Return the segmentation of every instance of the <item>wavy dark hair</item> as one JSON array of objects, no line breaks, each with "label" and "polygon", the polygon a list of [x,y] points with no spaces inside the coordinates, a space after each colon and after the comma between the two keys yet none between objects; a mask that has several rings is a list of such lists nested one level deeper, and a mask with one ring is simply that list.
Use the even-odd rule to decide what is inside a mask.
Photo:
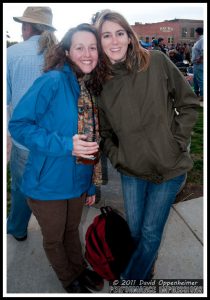
[{"label": "wavy dark hair", "polygon": [[63,65],[66,63],[72,68],[78,78],[85,76],[80,68],[66,55],[66,51],[70,51],[69,50],[72,44],[72,40],[75,33],[82,31],[90,32],[96,37],[98,54],[98,62],[96,68],[91,72],[90,76],[86,76],[83,78],[87,78],[85,81],[86,86],[90,92],[92,94],[96,96],[100,94],[102,87],[103,78],[105,78],[107,72],[107,68],[103,61],[104,61],[102,52],[99,40],[99,37],[96,28],[90,24],[86,23],[82,23],[76,27],[72,28],[66,33],[62,39],[57,45],[53,46],[51,50],[46,57],[44,68],[44,72],[46,72],[55,69],[62,69]]}]

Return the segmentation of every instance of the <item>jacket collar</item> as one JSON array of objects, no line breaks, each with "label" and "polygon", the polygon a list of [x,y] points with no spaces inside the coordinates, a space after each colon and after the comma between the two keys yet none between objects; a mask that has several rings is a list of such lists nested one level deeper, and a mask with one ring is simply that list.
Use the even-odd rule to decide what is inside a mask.
[{"label": "jacket collar", "polygon": [[124,75],[128,74],[129,71],[127,70],[125,62],[118,62],[120,63],[116,63],[112,65],[112,69],[114,77],[115,76],[120,75]]},{"label": "jacket collar", "polygon": [[72,76],[76,78],[76,76],[71,67],[66,63],[65,63],[62,68],[62,71],[68,75],[68,76]]},{"label": "jacket collar", "polygon": [[69,81],[74,83],[75,87],[76,87],[77,91],[80,91],[80,87],[78,81],[78,80],[75,73],[73,71],[71,67],[66,63],[65,63],[61,70],[61,71],[65,73]]}]

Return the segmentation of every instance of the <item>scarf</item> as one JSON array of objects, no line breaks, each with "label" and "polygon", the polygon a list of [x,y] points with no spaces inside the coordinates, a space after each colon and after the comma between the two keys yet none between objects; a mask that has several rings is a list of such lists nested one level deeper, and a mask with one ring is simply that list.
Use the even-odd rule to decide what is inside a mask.
[{"label": "scarf", "polygon": [[[98,110],[95,99],[93,98],[92,98],[85,85],[84,78],[80,79],[78,79],[80,86],[80,95],[78,101],[78,134],[84,134],[88,136],[88,140],[91,141],[96,141],[99,145],[100,141],[99,128],[98,114]],[[102,169],[101,160],[100,158],[93,161],[89,160],[89,164],[94,164],[93,174],[92,181],[95,185],[101,185],[102,183]],[[84,163],[83,160],[85,161],[87,159],[79,158],[77,156],[77,163]]]}]

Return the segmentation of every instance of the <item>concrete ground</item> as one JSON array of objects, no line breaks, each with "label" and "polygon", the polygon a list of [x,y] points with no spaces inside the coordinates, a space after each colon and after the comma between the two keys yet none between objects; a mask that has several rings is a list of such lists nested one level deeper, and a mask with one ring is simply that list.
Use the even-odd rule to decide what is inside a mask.
[{"label": "concrete ground", "polygon": [[[173,205],[164,232],[156,265],[156,269],[154,279],[203,279],[204,270],[203,265],[203,197],[178,203]],[[31,217],[29,228],[29,232],[27,240],[23,242],[16,241],[11,235],[7,235],[7,282],[6,293],[11,297],[15,294],[19,295],[24,294],[28,295],[33,294],[37,295],[41,294],[45,297],[49,294],[55,296],[69,296],[62,287],[47,259],[42,246],[42,238],[39,226],[34,216]],[[112,168],[108,166],[109,183],[101,188],[100,195],[101,201],[93,207],[85,207],[83,213],[80,228],[80,232],[83,248],[84,250],[84,239],[87,228],[91,223],[96,215],[100,213],[99,207],[105,205],[110,205],[118,210],[122,215],[124,214],[122,197],[120,185],[119,174]],[[99,296],[108,295],[109,291],[109,284],[106,280],[104,287]]]}]

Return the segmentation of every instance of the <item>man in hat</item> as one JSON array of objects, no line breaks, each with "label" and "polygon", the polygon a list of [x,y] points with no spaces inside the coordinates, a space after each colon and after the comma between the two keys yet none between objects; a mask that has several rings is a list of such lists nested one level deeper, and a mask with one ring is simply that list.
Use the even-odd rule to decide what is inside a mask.
[{"label": "man in hat", "polygon": [[203,28],[201,27],[199,27],[195,29],[196,38],[197,40],[192,49],[192,55],[193,71],[194,77],[193,75],[194,90],[198,97],[199,96],[199,101],[203,101]]},{"label": "man in hat", "polygon": [[[52,20],[53,16],[50,7],[40,7],[27,7],[22,17],[14,17],[13,19],[17,22],[22,23],[22,36],[24,41],[11,46],[7,50],[7,100],[8,118],[12,113],[18,102],[34,81],[37,78],[41,75],[44,62],[44,57],[48,51],[57,41],[53,33],[56,29],[52,25]],[[27,237],[27,229],[31,214],[31,211],[27,204],[26,198],[22,193],[20,189],[23,171],[25,166],[28,155],[28,150],[14,140],[12,140],[10,159],[10,166],[12,182],[11,183],[11,206],[10,213],[7,220],[7,233],[12,234],[17,241],[24,241]]]}]

